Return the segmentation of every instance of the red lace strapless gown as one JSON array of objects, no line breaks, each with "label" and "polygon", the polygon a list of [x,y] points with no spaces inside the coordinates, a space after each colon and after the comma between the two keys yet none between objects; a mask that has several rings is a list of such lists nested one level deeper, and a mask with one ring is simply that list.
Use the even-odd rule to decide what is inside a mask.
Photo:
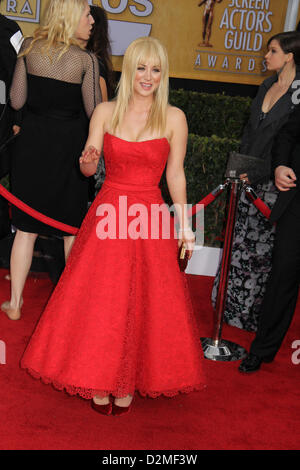
[{"label": "red lace strapless gown", "polygon": [[[179,269],[177,258],[178,244],[174,238],[126,238],[124,227],[131,229],[137,218],[136,211],[150,210],[151,204],[163,204],[158,185],[169,154],[169,144],[166,138],[140,142],[129,142],[106,133],[104,139],[104,154],[106,169],[106,180],[84,220],[71,252],[65,269],[34,332],[21,361],[21,367],[27,369],[33,376],[61,390],[87,398],[111,394],[119,398],[138,391],[141,395],[155,397],[161,395],[172,396],[178,393],[201,389],[204,384],[201,347],[185,275]],[[108,211],[115,212],[117,224],[115,237],[100,240],[99,235],[107,219]],[[128,221],[122,212],[122,206],[127,201]],[[169,210],[164,205],[164,212]]]}]

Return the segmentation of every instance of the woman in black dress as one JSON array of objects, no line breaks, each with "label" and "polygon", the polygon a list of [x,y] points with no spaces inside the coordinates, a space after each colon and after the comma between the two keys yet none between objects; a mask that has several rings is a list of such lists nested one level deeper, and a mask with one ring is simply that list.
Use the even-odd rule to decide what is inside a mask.
[{"label": "woman in black dress", "polygon": [[[52,218],[69,225],[79,227],[86,213],[88,198],[88,180],[81,175],[78,163],[78,158],[85,144],[88,131],[88,120],[97,104],[101,101],[98,61],[94,55],[84,49],[84,41],[88,40],[94,22],[87,0],[51,0],[47,13],[44,25],[37,29],[32,38],[25,39],[15,70],[11,91],[11,104],[14,109],[21,109],[26,103],[26,113],[22,122],[22,128],[13,149],[12,176],[12,190],[14,195],[34,209]],[[42,223],[14,207],[12,211],[12,223],[17,229],[11,255],[11,300],[3,303],[1,308],[11,320],[20,319],[23,300],[22,295],[27,275],[31,265],[35,241],[38,235],[64,236],[65,259],[67,257],[75,237]]]}]

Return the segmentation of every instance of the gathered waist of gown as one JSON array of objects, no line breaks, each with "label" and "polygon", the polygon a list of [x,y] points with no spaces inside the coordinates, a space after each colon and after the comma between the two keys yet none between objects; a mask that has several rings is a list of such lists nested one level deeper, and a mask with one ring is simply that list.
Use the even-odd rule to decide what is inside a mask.
[{"label": "gathered waist of gown", "polygon": [[45,109],[37,107],[30,105],[27,106],[27,111],[33,114],[40,116],[47,117],[60,120],[65,120],[77,118],[82,114],[82,111],[78,109],[77,110],[55,109]]},{"label": "gathered waist of gown", "polygon": [[108,179],[107,178],[104,182],[102,187],[106,186],[114,189],[121,190],[136,192],[154,191],[158,191],[160,194],[160,189],[158,185],[145,185],[125,184],[121,183]]}]

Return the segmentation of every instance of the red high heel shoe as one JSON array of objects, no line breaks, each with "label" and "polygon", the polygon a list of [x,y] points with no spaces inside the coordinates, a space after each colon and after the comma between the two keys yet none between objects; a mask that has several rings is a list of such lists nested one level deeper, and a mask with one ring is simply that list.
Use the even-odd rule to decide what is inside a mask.
[{"label": "red high heel shoe", "polygon": [[112,414],[115,416],[120,416],[127,413],[131,410],[131,406],[133,401],[133,395],[131,401],[129,405],[125,407],[126,406],[119,406],[114,403],[112,405]]},{"label": "red high heel shoe", "polygon": [[112,404],[111,402],[107,404],[103,405],[96,404],[92,398],[91,403],[91,405],[92,409],[101,414],[106,415],[111,415],[112,411]]},{"label": "red high heel shoe", "polygon": [[130,405],[126,407],[122,407],[117,405],[116,406],[114,402],[112,405],[112,414],[115,416],[120,416],[129,412],[131,408],[131,403]]}]

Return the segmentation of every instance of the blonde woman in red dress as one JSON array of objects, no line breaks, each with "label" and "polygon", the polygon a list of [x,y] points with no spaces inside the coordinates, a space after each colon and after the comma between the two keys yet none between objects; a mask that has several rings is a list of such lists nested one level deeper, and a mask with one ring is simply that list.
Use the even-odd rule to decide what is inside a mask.
[{"label": "blonde woman in red dress", "polygon": [[[180,271],[177,258],[179,245],[185,243],[191,255],[194,245],[194,236],[185,213],[186,195],[186,183],[183,165],[186,151],[188,131],[184,112],[168,104],[168,60],[166,50],[159,41],[153,38],[140,38],[132,43],[126,52],[116,101],[103,103],[96,108],[91,119],[89,136],[80,163],[82,173],[87,177],[95,173],[102,147],[106,166],[106,179],[84,221],[71,251],[66,268],[30,341],[21,363],[33,376],[68,392],[91,400],[92,408],[103,414],[122,415],[129,410],[135,391],[144,396],[156,397],[160,395],[174,396],[179,393],[202,389],[204,383],[201,360],[201,348],[185,274]],[[151,208],[159,206],[167,221],[168,209],[164,203],[158,186],[165,166],[168,185],[173,202],[178,206],[180,238],[176,238],[173,225],[170,237],[162,236],[163,227],[161,223],[154,237],[150,229],[152,223]],[[128,212],[124,213],[123,206],[125,201]],[[137,217],[137,213],[145,215],[144,219]],[[137,228],[137,219],[143,227]]]}]

